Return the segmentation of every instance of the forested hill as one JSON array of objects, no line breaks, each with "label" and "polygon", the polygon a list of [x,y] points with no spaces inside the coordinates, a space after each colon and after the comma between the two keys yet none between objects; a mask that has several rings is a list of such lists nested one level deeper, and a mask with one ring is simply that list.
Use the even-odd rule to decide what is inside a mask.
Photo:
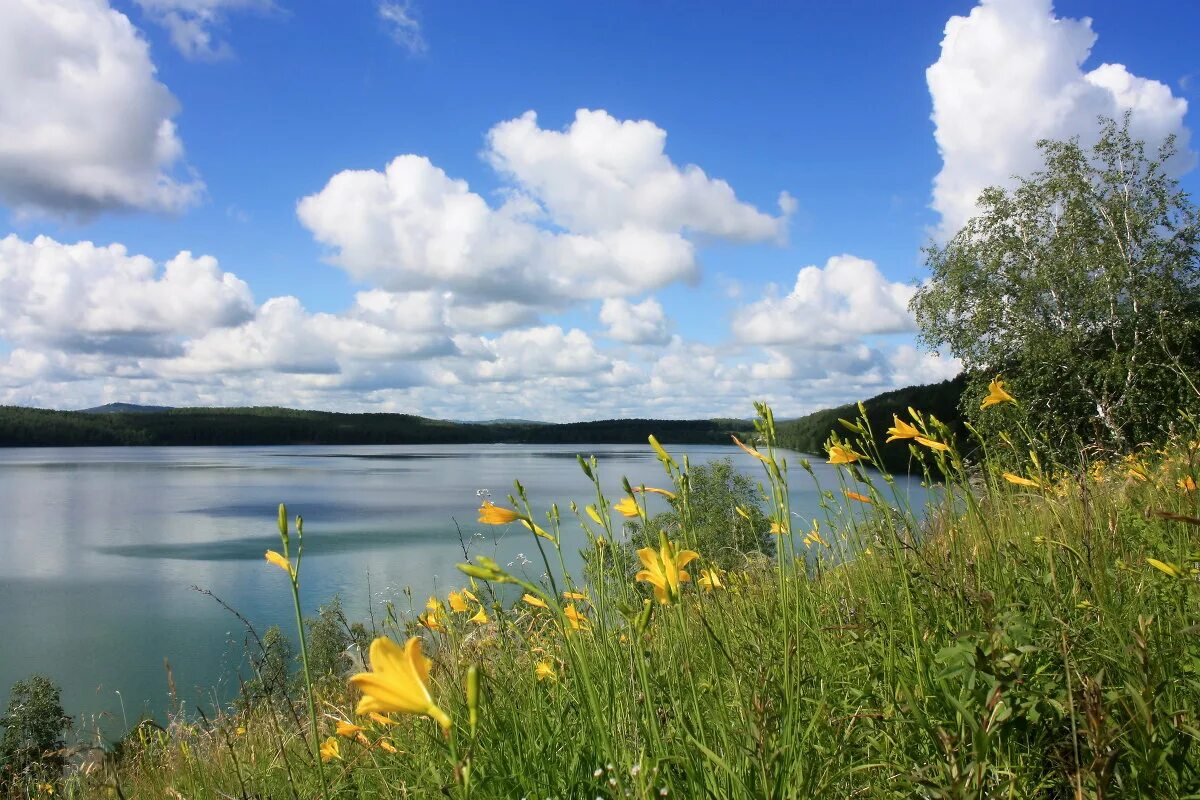
[{"label": "forested hill", "polygon": [[[863,401],[867,416],[885,462],[883,466],[894,472],[907,471],[909,461],[908,442],[885,443],[887,429],[893,425],[893,413],[908,420],[907,408],[911,407],[925,414],[931,414],[951,427],[959,441],[965,441],[966,432],[961,419],[960,404],[967,377],[963,374],[951,380],[938,383],[913,386],[887,392]],[[848,433],[838,422],[839,418],[854,420],[860,415],[855,403],[816,412],[794,420],[778,423],[778,441],[785,448],[813,454],[824,454],[824,444],[834,430],[847,437]]]},{"label": "forested hill", "polygon": [[121,405],[83,411],[57,411],[17,407],[0,407],[0,446],[225,445],[516,443],[644,443],[651,432],[667,443],[728,443],[731,432],[743,434],[752,427],[748,421],[728,419],[698,420],[666,420],[632,419],[557,424],[517,421],[482,423],[451,422],[403,414],[354,414],[270,408],[199,408],[159,409]]}]

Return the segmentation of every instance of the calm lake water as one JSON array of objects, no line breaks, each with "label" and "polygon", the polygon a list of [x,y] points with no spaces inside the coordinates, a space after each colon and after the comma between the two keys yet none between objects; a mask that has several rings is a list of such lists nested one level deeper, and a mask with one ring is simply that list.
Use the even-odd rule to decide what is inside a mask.
[{"label": "calm lake water", "polygon": [[[6,703],[10,684],[35,672],[46,674],[63,687],[65,709],[90,730],[96,720],[111,734],[144,713],[161,716],[168,703],[163,658],[169,658],[180,695],[192,706],[232,695],[244,651],[241,623],[192,585],[208,589],[249,618],[260,632],[275,623],[294,636],[287,577],[262,559],[265,549],[280,547],[274,521],[279,501],[305,518],[306,549],[301,578],[306,614],[338,593],[350,619],[365,619],[388,599],[407,610],[404,587],[411,587],[418,609],[429,594],[459,587],[465,578],[454,567],[463,560],[455,520],[476,553],[491,555],[504,564],[538,557],[528,532],[516,526],[486,529],[475,522],[479,490],[488,490],[498,503],[511,491],[513,478],[521,479],[537,509],[556,501],[565,513],[570,500],[591,502],[590,485],[575,463],[576,452],[597,455],[607,496],[619,500],[622,474],[634,484],[664,485],[661,468],[648,447],[608,445],[449,445],[214,448],[82,448],[0,449],[0,703]],[[762,476],[756,461],[731,446],[672,447],[698,463],[726,457],[757,480]],[[793,456],[792,510],[815,515],[818,494]],[[583,541],[583,532],[564,524],[564,550],[574,552]],[[535,580],[543,570],[533,561],[525,568]]]}]

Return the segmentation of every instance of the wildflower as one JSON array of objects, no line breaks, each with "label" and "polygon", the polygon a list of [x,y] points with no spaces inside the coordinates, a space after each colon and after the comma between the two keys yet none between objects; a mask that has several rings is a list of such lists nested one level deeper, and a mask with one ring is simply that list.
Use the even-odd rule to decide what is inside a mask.
[{"label": "wildflower", "polygon": [[585,506],[585,511],[592,521],[599,525],[603,525],[603,521],[596,508],[592,505]]},{"label": "wildflower", "polygon": [[671,457],[665,450],[652,433],[648,438],[649,443],[660,460],[665,463],[675,463]]},{"label": "wildflower", "polygon": [[468,611],[468,605],[465,597],[462,592],[453,591],[448,594],[448,600],[450,608],[453,612],[460,613]]},{"label": "wildflower", "polygon": [[238,725],[235,732],[237,736],[242,736],[246,734],[246,727]]},{"label": "wildflower", "polygon": [[373,711],[370,711],[367,716],[374,722],[387,726],[394,726],[400,723],[391,718]]},{"label": "wildflower", "polygon": [[396,747],[387,739],[380,739],[377,744],[379,748],[389,753],[394,754],[398,752]]},{"label": "wildflower", "polygon": [[861,459],[861,455],[855,452],[850,448],[840,444],[835,444],[830,446],[828,451],[829,457],[828,463],[833,465],[853,463]]},{"label": "wildflower", "polygon": [[451,719],[434,703],[427,685],[430,660],[422,654],[420,637],[409,638],[402,648],[388,637],[378,637],[370,644],[369,659],[372,671],[351,676],[349,683],[364,692],[355,712],[361,714],[372,712],[398,712],[431,716],[445,731],[451,727]]},{"label": "wildflower", "polygon": [[541,599],[528,593],[522,595],[522,600],[529,605],[545,609],[548,608],[547,603]]},{"label": "wildflower", "polygon": [[747,520],[751,519],[749,512],[741,506],[735,506],[735,511],[738,515]]},{"label": "wildflower", "polygon": [[336,727],[337,735],[347,738],[351,738],[365,730],[362,726],[357,725],[338,719]]},{"label": "wildflower", "polygon": [[860,493],[848,490],[843,490],[844,495],[848,498],[863,503],[872,504],[873,502],[871,498]]},{"label": "wildflower", "polygon": [[894,424],[888,431],[889,437],[885,442],[889,443],[901,439],[911,439],[931,449],[944,451],[949,449],[948,445],[929,438],[921,434],[920,430],[910,423],[900,420],[898,415],[893,414]]},{"label": "wildflower", "polygon": [[650,487],[635,487],[633,491],[649,493],[660,495],[669,500],[673,500],[676,498],[676,494],[665,489]]},{"label": "wildflower", "polygon": [[549,680],[556,680],[557,676],[551,661],[547,660],[543,660],[538,662],[535,667],[535,671],[538,681]]},{"label": "wildflower", "polygon": [[479,509],[479,516],[478,521],[483,524],[496,525],[507,524],[515,521],[521,518],[521,514],[514,510],[498,506],[489,501],[482,503]]},{"label": "wildflower", "polygon": [[821,536],[819,532],[819,525],[817,520],[813,520],[813,524],[812,529],[804,536],[803,543],[806,547],[814,543],[818,543],[827,548],[831,546]]},{"label": "wildflower", "polygon": [[640,510],[635,500],[629,496],[614,505],[613,509],[627,517],[634,517],[639,516]]},{"label": "wildflower", "polygon": [[1004,381],[998,377],[989,383],[988,390],[988,394],[982,402],[980,408],[983,409],[996,404],[1007,402],[1015,403],[1016,399],[1004,389]]},{"label": "wildflower", "polygon": [[733,443],[746,453],[759,460],[766,463],[770,460],[757,450],[748,446],[742,442],[735,436],[731,436]]},{"label": "wildflower", "polygon": [[1005,472],[1001,475],[1007,482],[1017,485],[1035,488],[1042,488],[1040,483],[1036,480],[1019,476],[1009,472]]},{"label": "wildflower", "polygon": [[429,613],[436,613],[443,609],[443,606],[440,600],[435,596],[431,595],[428,599],[425,607]]},{"label": "wildflower", "polygon": [[1183,573],[1180,568],[1172,564],[1163,562],[1153,558],[1147,558],[1146,560],[1149,565],[1169,576],[1175,578],[1179,578],[1183,577]]},{"label": "wildflower", "polygon": [[588,601],[589,599],[586,594],[572,591],[564,591],[562,595],[564,599],[583,601]]},{"label": "wildflower", "polygon": [[287,572],[294,580],[296,576],[294,568],[288,560],[279,553],[273,550],[266,550],[265,557],[268,562],[279,567]]},{"label": "wildflower", "polygon": [[470,618],[470,621],[479,624],[485,624],[490,621],[483,606],[481,604],[476,614]]},{"label": "wildflower", "polygon": [[529,530],[533,532],[538,536],[552,542],[556,542],[555,537],[547,531],[538,525],[527,520],[521,518],[520,523]]},{"label": "wildflower", "polygon": [[573,630],[589,630],[590,624],[585,616],[576,609],[574,604],[568,604],[563,610],[563,612]]},{"label": "wildflower", "polygon": [[707,591],[711,591],[715,589],[725,588],[720,579],[720,575],[722,571],[716,568],[704,569],[700,571],[700,576],[697,580],[697,586],[703,588]]},{"label": "wildflower", "polygon": [[780,535],[784,535],[789,533],[789,528],[786,523],[787,522],[782,523],[773,519],[770,522],[770,533]]},{"label": "wildflower", "polygon": [[330,735],[321,745],[319,749],[320,758],[322,762],[328,762],[335,759],[341,759],[339,740]]},{"label": "wildflower", "polygon": [[661,603],[666,604],[674,601],[680,596],[680,583],[690,581],[690,575],[681,569],[700,555],[694,551],[684,550],[676,553],[672,544],[664,538],[659,552],[652,548],[643,548],[638,550],[638,556],[645,568],[636,574],[635,579],[652,584],[655,597]]},{"label": "wildflower", "polygon": [[418,622],[432,631],[439,631],[444,630],[444,625],[442,624],[440,615],[436,613],[430,612],[418,616]]},{"label": "wildflower", "polygon": [[1177,485],[1183,492],[1195,492],[1197,489],[1197,485],[1194,479],[1189,475],[1177,481]]}]

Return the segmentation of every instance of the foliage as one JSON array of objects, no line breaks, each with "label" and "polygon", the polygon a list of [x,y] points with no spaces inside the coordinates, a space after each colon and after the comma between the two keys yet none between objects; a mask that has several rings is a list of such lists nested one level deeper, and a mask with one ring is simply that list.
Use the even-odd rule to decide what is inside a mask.
[{"label": "foliage", "polygon": [[[555,506],[537,519],[520,484],[507,506],[481,510],[483,524],[511,525],[543,556],[547,575],[514,573],[481,555],[464,566],[461,587],[408,616],[390,614],[382,632],[398,645],[372,648],[372,669],[353,683],[318,682],[312,721],[263,703],[203,726],[176,719],[161,733],[148,729],[114,773],[72,778],[79,796],[176,797],[510,797],[931,798],[1189,798],[1200,794],[1200,636],[1200,554],[1194,542],[1200,522],[1200,432],[1186,417],[1164,445],[1115,462],[1029,460],[1029,440],[981,441],[981,463],[969,467],[958,446],[935,448],[911,438],[919,468],[946,476],[927,508],[910,508],[892,476],[864,467],[881,457],[861,417],[838,445],[855,457],[828,471],[807,468],[822,498],[819,526],[780,535],[773,569],[729,568],[719,585],[700,586],[697,577],[720,568],[711,553],[689,556],[704,499],[696,473],[652,441],[667,476],[660,488],[674,494],[677,527],[665,526],[670,545],[649,576],[610,575],[577,585],[561,567],[563,533]],[[602,494],[598,462],[580,461],[597,494],[577,513],[591,552],[609,548],[630,511],[646,527],[641,487],[615,503]],[[765,408],[752,451],[761,463],[770,521],[789,520],[788,474]],[[645,583],[676,576],[682,564],[694,578],[651,599]],[[918,413],[911,423],[930,444],[944,442],[946,430]]]},{"label": "foliage", "polygon": [[1098,143],[1089,149],[1072,140],[1040,142],[1044,169],[1021,179],[1013,192],[991,187],[980,194],[979,212],[947,244],[926,249],[932,279],[918,290],[911,304],[926,344],[947,347],[972,376],[965,398],[979,398],[987,381],[1002,372],[1023,404],[1004,415],[981,415],[977,399],[963,399],[967,419],[996,431],[1019,422],[1030,426],[1042,445],[1059,454],[1073,449],[1079,440],[1125,451],[1137,443],[1154,440],[1184,407],[1200,398],[1200,219],[1195,206],[1166,169],[1176,153],[1170,139],[1154,159],[1146,155],[1143,143],[1130,137],[1128,116],[1122,126],[1104,119]]},{"label": "foliage", "polygon": [[11,687],[8,707],[0,722],[4,730],[0,743],[0,792],[7,787],[18,788],[58,783],[65,761],[63,752],[65,747],[64,734],[71,726],[71,720],[62,709],[60,688],[43,675],[34,675],[27,679],[16,683]]},{"label": "foliage", "polygon": [[293,645],[278,625],[273,625],[264,632],[261,641],[261,651],[252,655],[251,664],[255,676],[246,683],[242,693],[249,702],[260,698],[283,700],[291,695],[291,678],[296,656]]}]

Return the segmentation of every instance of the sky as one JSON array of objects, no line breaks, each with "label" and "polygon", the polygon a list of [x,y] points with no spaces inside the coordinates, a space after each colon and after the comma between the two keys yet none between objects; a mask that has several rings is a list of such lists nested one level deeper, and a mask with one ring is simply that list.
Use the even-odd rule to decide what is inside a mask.
[{"label": "sky", "polygon": [[120,401],[160,405],[270,405],[342,411],[393,411],[456,419],[520,418],[559,421],[621,417],[746,417],[764,399],[782,418],[957,374],[957,360],[922,347],[906,304],[926,274],[922,248],[946,240],[972,215],[978,191],[1038,168],[1037,139],[1097,136],[1097,116],[1130,113],[1133,132],[1152,146],[1175,134],[1181,151],[1169,167],[1191,194],[1199,188],[1191,135],[1200,80],[1200,3],[1066,0],[771,2],[469,2],[446,0],[0,0],[0,404],[73,409]]}]

